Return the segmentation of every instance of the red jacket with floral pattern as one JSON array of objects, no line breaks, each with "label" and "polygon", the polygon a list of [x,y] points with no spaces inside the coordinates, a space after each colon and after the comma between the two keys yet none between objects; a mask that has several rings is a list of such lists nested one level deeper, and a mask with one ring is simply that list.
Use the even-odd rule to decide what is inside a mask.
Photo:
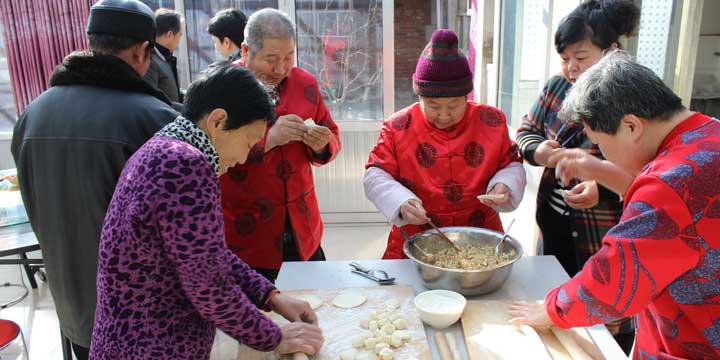
[{"label": "red jacket with floral pattern", "polygon": [[[487,105],[468,102],[463,118],[459,123],[448,129],[437,129],[424,117],[419,102],[396,113],[384,123],[376,145],[370,154],[366,168],[374,166],[383,169],[417,196],[436,226],[475,226],[503,232],[499,216],[495,210],[480,203],[475,196],[485,193],[489,181],[498,171],[512,162],[521,162],[517,145],[509,138],[505,115],[498,109]],[[402,250],[404,239],[393,225],[383,259],[399,259],[405,257]],[[421,226],[407,225],[402,228],[411,235],[429,228],[429,225]]]},{"label": "red jacket with floral pattern", "polygon": [[276,117],[293,113],[304,119],[312,118],[317,124],[329,128],[332,133],[325,156],[318,156],[307,146],[301,142],[291,142],[264,152],[265,138],[252,148],[245,164],[235,166],[220,178],[226,240],[229,248],[245,262],[252,266],[270,269],[279,269],[282,262],[282,238],[287,213],[289,215],[299,254],[303,260],[308,259],[320,245],[323,229],[315,191],[311,165],[320,166],[331,162],[341,149],[338,128],[324,104],[317,82],[311,74],[299,68],[294,68],[279,89],[280,100],[276,108]]},{"label": "red jacket with floral pattern", "polygon": [[620,222],[606,234],[601,250],[589,259],[581,272],[568,282],[548,293],[546,300],[547,313],[556,325],[567,328],[602,323],[637,314],[637,335],[634,359],[720,359],[720,180],[720,122],[697,112],[678,125],[664,140],[656,156],[636,178],[626,194],[624,211]]}]

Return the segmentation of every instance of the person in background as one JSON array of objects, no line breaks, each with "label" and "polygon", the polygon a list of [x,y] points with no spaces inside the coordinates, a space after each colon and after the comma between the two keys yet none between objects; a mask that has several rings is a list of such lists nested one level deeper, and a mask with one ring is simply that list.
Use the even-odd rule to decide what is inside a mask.
[{"label": "person in background", "polygon": [[326,260],[320,244],[323,232],[311,166],[322,166],[333,160],[341,149],[338,128],[325,105],[316,80],[309,72],[295,67],[295,26],[285,13],[270,8],[257,11],[249,18],[245,31],[245,40],[242,45],[242,58],[233,64],[250,69],[268,88],[276,107],[277,119],[269,125],[264,138],[251,150],[247,163],[230,168],[220,179],[228,247],[241,259],[272,281],[276,278],[283,261]]},{"label": "person in background", "polygon": [[184,20],[181,14],[173,10],[161,8],[155,12],[155,18],[157,30],[156,41],[151,58],[152,62],[144,78],[149,83],[163,92],[172,102],[182,102],[182,94],[179,87],[177,65],[177,58],[172,55],[182,39],[184,26]]},{"label": "person in background", "polygon": [[69,54],[51,75],[49,88],[28,106],[15,125],[11,149],[17,167],[22,197],[34,232],[41,247],[49,285],[63,336],[70,340],[77,359],[87,359],[95,314],[98,247],[103,220],[119,176],[127,159],[160,129],[177,116],[166,96],[142,79],[150,64],[150,56],[155,38],[155,28],[152,10],[138,0],[101,0],[91,7],[87,28],[90,51]]},{"label": "person in background", "polygon": [[244,30],[247,23],[247,18],[243,12],[237,9],[230,8],[218,12],[210,21],[208,25],[207,32],[211,35],[215,49],[223,58],[230,62],[238,60],[241,55],[241,45],[244,41]]},{"label": "person in background", "polygon": [[[552,324],[564,328],[594,325],[629,316],[637,315],[637,338],[633,358],[641,359],[720,359],[720,303],[720,281],[717,276],[720,266],[720,184],[717,180],[720,169],[720,121],[700,113],[688,111],[679,99],[653,71],[635,62],[624,52],[616,51],[607,55],[579,78],[565,99],[559,116],[573,122],[581,122],[592,142],[598,144],[607,160],[635,177],[624,196],[625,206],[620,222],[604,236],[601,249],[586,262],[581,272],[567,282],[549,292],[543,304],[515,304],[511,309],[514,322],[540,326]],[[557,169],[558,178],[565,184],[575,175],[561,159]]]},{"label": "person in background", "polygon": [[[517,145],[510,139],[504,114],[497,108],[469,101],[465,98],[473,89],[472,75],[467,59],[458,48],[458,37],[452,30],[442,29],[434,31],[431,40],[419,58],[413,78],[413,88],[420,101],[394,114],[384,124],[375,147],[370,153],[363,182],[367,198],[393,223],[383,259],[405,259],[403,251],[404,238],[397,229],[402,228],[410,235],[430,228],[430,220],[437,226],[473,226],[504,232],[497,211],[511,211],[517,207],[523,197],[526,180]],[[477,194],[498,195],[499,199],[478,201]]]},{"label": "person in background", "polygon": [[[580,270],[587,259],[600,249],[603,236],[618,222],[622,211],[622,201],[618,194],[590,179],[579,184],[573,183],[562,185],[555,176],[555,155],[573,149],[590,153],[597,157],[602,157],[599,147],[593,145],[580,124],[566,124],[557,115],[568,90],[580,75],[602,57],[604,51],[620,47],[619,37],[635,32],[641,11],[631,0],[592,0],[584,2],[561,21],[555,34],[555,48],[561,59],[562,73],[553,77],[546,83],[540,96],[524,119],[515,136],[523,158],[532,165],[545,167],[538,190],[536,219],[542,234],[542,254],[555,256],[566,271],[572,276]],[[607,325],[609,329],[624,350],[628,353],[632,346],[634,332],[630,318],[622,322]],[[631,176],[617,170],[615,179],[629,183]],[[611,189],[617,188],[611,184],[603,183]]]},{"label": "person in background", "polygon": [[[224,239],[224,229],[218,177],[233,166],[245,162],[251,146],[263,137],[267,123],[273,116],[273,107],[265,89],[248,70],[227,64],[212,67],[205,76],[195,81],[188,89],[183,115],[160,131],[131,157],[124,169],[107,213],[100,243],[98,277],[98,305],[90,355],[95,360],[155,358],[172,359],[208,359],[217,327],[243,344],[260,351],[276,350],[280,354],[302,352],[312,355],[321,347],[323,341],[316,315],[307,303],[279,293],[269,281],[251,269],[227,249]],[[257,308],[274,311],[293,323],[280,328]]]}]

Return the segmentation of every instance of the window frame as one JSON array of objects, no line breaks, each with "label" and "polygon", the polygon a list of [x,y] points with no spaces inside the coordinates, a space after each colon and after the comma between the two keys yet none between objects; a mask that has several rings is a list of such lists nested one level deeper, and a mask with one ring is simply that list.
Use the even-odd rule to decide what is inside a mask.
[{"label": "window frame", "polygon": [[[383,121],[391,116],[395,111],[395,87],[394,74],[395,70],[394,21],[394,0],[382,0],[382,84],[382,89],[383,93],[382,102],[382,119],[366,120],[351,120],[335,119],[344,131],[376,131],[380,129]],[[182,71],[188,81],[191,81],[190,63],[187,36],[189,31],[185,31],[178,48],[179,55],[183,60],[183,67],[178,71]],[[278,0],[278,9],[288,14],[291,19],[296,23],[296,13],[295,0]],[[184,15],[186,14],[184,0],[174,0],[176,10]],[[180,86],[185,88],[190,84],[186,83]],[[298,50],[296,47],[296,65],[297,63]]]}]

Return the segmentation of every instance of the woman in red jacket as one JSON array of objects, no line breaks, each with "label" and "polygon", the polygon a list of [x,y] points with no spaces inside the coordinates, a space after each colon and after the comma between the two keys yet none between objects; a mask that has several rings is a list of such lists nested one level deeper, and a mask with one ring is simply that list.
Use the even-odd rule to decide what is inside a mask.
[{"label": "woman in red jacket", "polygon": [[[457,35],[451,30],[442,29],[434,32],[431,41],[420,56],[413,79],[413,87],[420,101],[394,114],[385,122],[375,147],[370,154],[364,180],[366,195],[393,224],[384,258],[389,259],[405,258],[402,249],[404,241],[397,228],[402,227],[407,233],[413,234],[429,228],[431,219],[436,226],[472,226],[504,231],[497,211],[512,211],[522,199],[525,185],[525,174],[516,144],[509,138],[505,116],[499,109],[465,100],[473,87],[472,78],[467,58],[459,51]],[[476,196],[485,193],[498,195],[500,199],[479,201]]]}]

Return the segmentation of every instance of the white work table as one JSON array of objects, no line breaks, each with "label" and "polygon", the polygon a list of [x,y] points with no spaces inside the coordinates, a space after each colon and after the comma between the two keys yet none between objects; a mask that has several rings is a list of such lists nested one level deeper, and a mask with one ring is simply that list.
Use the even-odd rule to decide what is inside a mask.
[{"label": "white work table", "polygon": [[[532,256],[521,258],[514,266],[510,276],[501,288],[491,294],[467,298],[497,300],[505,299],[528,300],[544,299],[546,292],[570,279],[556,259],[551,256]],[[375,286],[375,282],[350,272],[349,261],[327,261],[325,262],[284,262],[275,285],[281,290],[319,289]],[[396,279],[395,284],[412,286],[416,294],[428,290],[423,284],[411,260],[362,260],[357,262],[368,268],[385,270]],[[591,336],[606,359],[627,359],[627,357],[604,326],[598,325],[588,329]],[[434,329],[425,325],[426,332],[434,360],[439,358],[434,341]],[[463,339],[462,330],[458,322],[447,330],[455,332],[458,339]],[[468,358],[464,342],[460,342],[464,358]]]}]

